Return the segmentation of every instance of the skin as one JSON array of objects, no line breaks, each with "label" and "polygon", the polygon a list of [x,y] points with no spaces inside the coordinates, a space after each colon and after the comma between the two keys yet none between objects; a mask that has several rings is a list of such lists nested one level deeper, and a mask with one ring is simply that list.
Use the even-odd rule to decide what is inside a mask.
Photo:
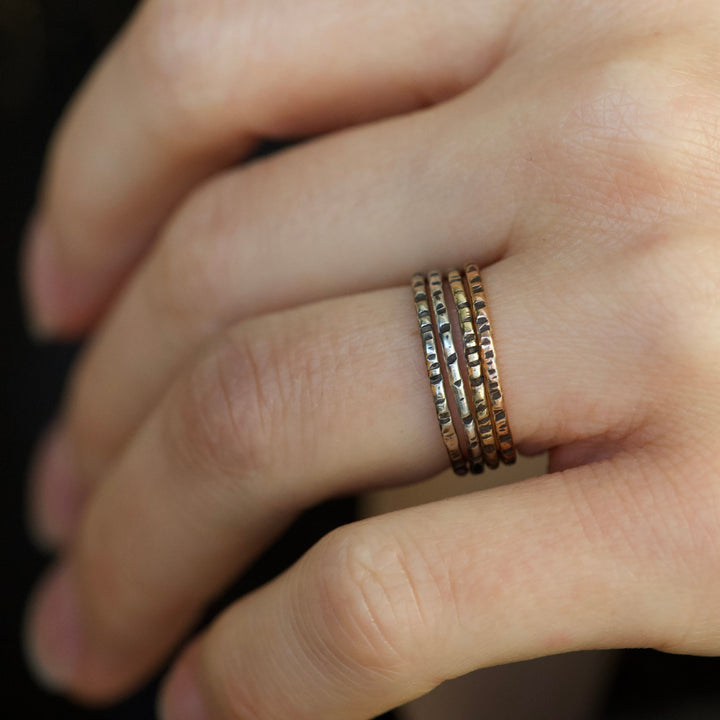
[{"label": "skin", "polygon": [[[720,382],[716,359],[720,350],[720,85],[719,14],[715,0],[504,2],[203,2],[147,0],[100,63],[68,111],[52,144],[23,269],[30,317],[39,334],[56,337],[88,336],[57,423],[39,453],[31,489],[30,519],[38,538],[58,551],[58,561],[30,602],[26,639],[31,662],[45,682],[82,702],[112,701],[132,691],[167,659],[203,608],[306,507],[339,493],[422,480],[448,464],[434,415],[408,281],[414,271],[477,261],[484,272],[509,417],[520,452],[551,451],[548,475],[355,523],[332,532],[285,574],[229,607],[176,660],[159,699],[163,720],[274,718],[370,718],[475,668],[580,649],[640,646],[681,653],[720,653],[720,481]],[[242,163],[259,138],[314,138],[265,160]]]}]

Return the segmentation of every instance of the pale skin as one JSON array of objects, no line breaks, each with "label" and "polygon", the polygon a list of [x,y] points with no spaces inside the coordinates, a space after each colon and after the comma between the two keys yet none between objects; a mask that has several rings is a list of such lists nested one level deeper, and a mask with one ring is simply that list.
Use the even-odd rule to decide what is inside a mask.
[{"label": "pale skin", "polygon": [[[169,657],[202,609],[308,506],[341,493],[422,480],[448,465],[433,410],[408,281],[413,272],[476,261],[484,271],[509,416],[520,452],[551,451],[548,475],[371,519],[333,531],[286,573],[229,607],[178,656],[160,695],[164,720],[327,719],[365,720],[476,668],[579,649],[646,646],[677,653],[720,654],[720,376],[717,359],[720,348],[720,10],[716,0],[627,0],[244,1],[147,0],[78,94],[52,142],[24,272],[31,322],[47,337],[90,336],[32,480],[31,519],[36,535],[58,552],[58,562],[30,604],[27,635],[34,666],[56,688],[81,701],[110,702],[133,691]],[[242,163],[259,138],[315,138],[260,162]]]}]

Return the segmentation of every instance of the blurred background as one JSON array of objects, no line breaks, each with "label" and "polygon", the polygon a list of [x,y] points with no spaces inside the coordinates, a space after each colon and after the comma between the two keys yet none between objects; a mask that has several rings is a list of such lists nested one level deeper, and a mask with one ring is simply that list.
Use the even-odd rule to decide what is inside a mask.
[{"label": "blurred background", "polygon": [[[25,596],[49,560],[31,545],[24,528],[24,483],[33,442],[54,413],[75,348],[35,345],[24,330],[17,278],[18,254],[23,227],[31,208],[46,143],[59,114],[85,73],[130,13],[135,3],[129,0],[0,0],[0,226],[2,230],[0,274],[0,461],[2,475],[0,509],[0,716],[8,718],[52,719],[143,720],[153,718],[154,683],[118,707],[84,711],[39,689],[27,674],[21,656],[21,628]],[[595,717],[610,720],[642,719],[705,720],[720,718],[720,659],[679,657],[638,650],[618,653],[584,653],[483,671],[445,685],[425,699],[393,715],[404,720],[539,720],[581,720],[577,697],[583,694],[594,699]],[[218,606],[274,576],[293,561],[334,525],[351,521],[358,514],[373,514],[451,493],[467,492],[472,486],[454,483],[445,476],[413,489],[330,502],[305,514],[282,541],[267,553]],[[522,465],[514,472],[527,475],[538,470],[538,459]],[[519,477],[499,476],[500,483]]]}]

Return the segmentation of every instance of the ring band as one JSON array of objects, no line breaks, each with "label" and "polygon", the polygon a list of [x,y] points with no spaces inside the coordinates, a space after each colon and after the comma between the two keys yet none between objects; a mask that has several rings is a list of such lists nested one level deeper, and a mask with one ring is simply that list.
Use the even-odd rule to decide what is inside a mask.
[{"label": "ring band", "polygon": [[491,325],[482,280],[478,266],[473,263],[467,263],[465,267],[466,280],[470,295],[470,300],[474,313],[474,317],[480,345],[487,392],[492,410],[492,419],[498,451],[502,460],[506,464],[513,464],[516,459],[516,454],[505,407],[498,370]]},{"label": "ring band", "polygon": [[480,348],[462,274],[458,270],[453,270],[448,273],[448,279],[455,302],[464,346],[465,359],[476,420],[479,432],[482,450],[485,462],[489,468],[494,469],[498,467],[499,461],[491,415],[489,410],[485,385]]},{"label": "ring band", "polygon": [[447,399],[431,314],[429,307],[426,281],[424,275],[416,274],[412,279],[412,287],[417,314],[419,327],[424,350],[428,377],[432,391],[442,438],[446,448],[452,467],[456,474],[464,476],[467,472],[467,463],[460,447],[459,439],[454,427]]},{"label": "ring band", "polygon": [[[455,311],[454,315],[463,345],[464,367],[461,362],[453,338],[454,330],[446,298],[443,276],[439,271],[429,272],[427,278],[419,273],[412,277],[412,287],[428,374],[442,436],[453,470],[460,475],[466,474],[469,468],[473,473],[481,473],[485,464],[490,468],[497,468],[500,460],[508,465],[515,461],[516,454],[504,402],[497,364],[497,358],[482,280],[478,266],[467,262],[464,274],[457,270],[450,270],[447,277]],[[451,395],[455,401],[456,414],[463,429],[461,434],[457,431],[449,403]],[[449,381],[452,393],[446,389]]]},{"label": "ring band", "polygon": [[443,353],[444,367],[454,395],[464,434],[469,460],[470,471],[475,474],[481,473],[484,469],[482,449],[479,438],[477,424],[466,393],[465,384],[460,368],[460,359],[455,347],[453,336],[453,330],[445,298],[442,274],[437,271],[431,271],[428,276],[432,313]]}]

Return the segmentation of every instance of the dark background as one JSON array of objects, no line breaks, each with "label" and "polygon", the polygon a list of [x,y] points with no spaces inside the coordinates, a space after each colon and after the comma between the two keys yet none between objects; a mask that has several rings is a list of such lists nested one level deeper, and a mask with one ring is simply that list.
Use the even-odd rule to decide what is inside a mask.
[{"label": "dark background", "polygon": [[[129,0],[0,0],[0,226],[2,235],[0,269],[0,466],[2,473],[0,511],[0,717],[116,720],[145,720],[153,717],[154,683],[133,699],[113,709],[84,711],[41,691],[27,675],[20,652],[20,633],[24,602],[30,587],[49,560],[32,547],[24,530],[24,477],[33,441],[51,417],[75,349],[66,347],[40,347],[31,342],[24,331],[17,279],[18,252],[23,226],[31,209],[44,150],[51,130],[67,100],[91,64],[118,29],[135,3]],[[661,718],[701,720],[720,718],[720,659],[669,656],[650,651],[626,651],[603,713],[606,720]],[[353,520],[353,501],[337,501],[308,512],[289,533],[229,594],[243,593],[283,569],[335,524]]]}]

